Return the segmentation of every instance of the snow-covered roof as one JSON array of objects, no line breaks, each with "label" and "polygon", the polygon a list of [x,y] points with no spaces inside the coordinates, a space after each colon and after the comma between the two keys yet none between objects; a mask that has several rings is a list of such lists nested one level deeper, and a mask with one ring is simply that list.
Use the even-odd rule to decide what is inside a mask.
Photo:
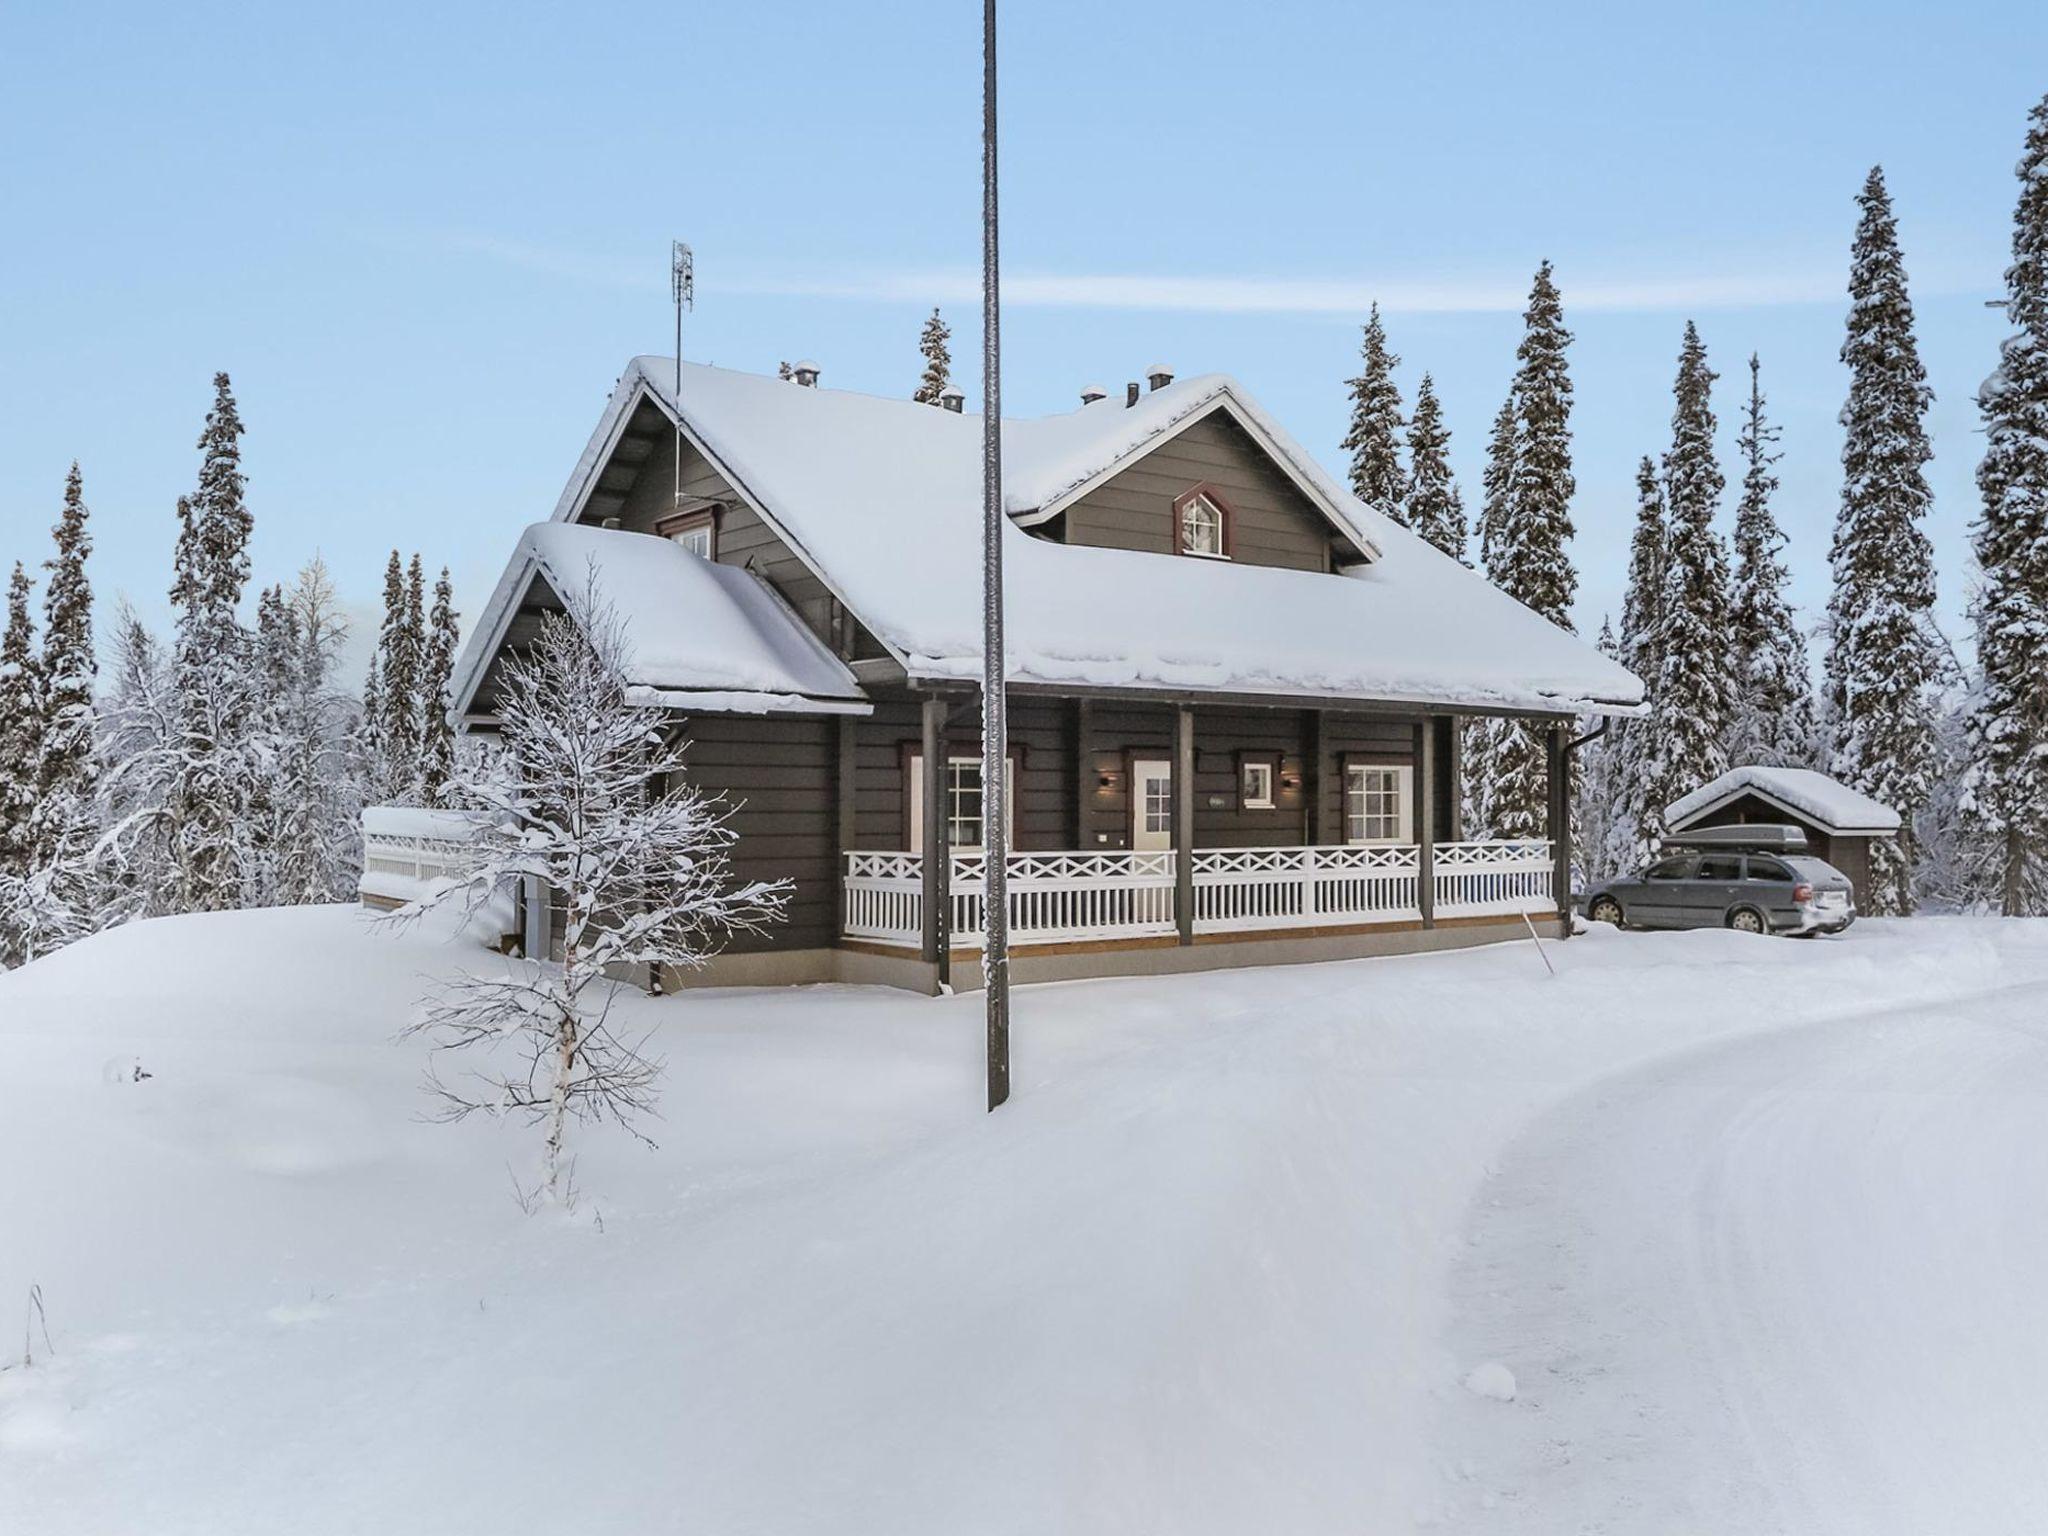
[{"label": "snow-covered roof", "polygon": [[538,577],[579,623],[588,623],[592,604],[607,605],[623,624],[628,654],[627,683],[637,703],[724,713],[869,712],[872,708],[849,670],[758,577],[738,567],[713,563],[669,540],[647,534],[544,522],[526,529],[461,658],[453,689],[458,713],[465,713],[534,579]]},{"label": "snow-covered roof", "polygon": [[1744,794],[1753,795],[1832,834],[1894,835],[1901,825],[1898,812],[1821,772],[1802,768],[1747,766],[1734,768],[1666,807],[1666,824],[1674,831],[1681,830]]},{"label": "snow-covered roof", "polygon": [[[1004,422],[1004,504],[1015,520],[1038,521],[1179,429],[1217,410],[1230,414],[1370,561],[1342,576],[1057,544],[1009,527],[1004,547],[1010,675],[1016,683],[1349,699],[1552,712],[1633,711],[1642,687],[1627,671],[1347,493],[1226,375],[1182,379],[1126,404],[1106,399],[1051,418]],[[559,523],[574,519],[615,437],[642,394],[682,424],[691,441],[916,679],[978,679],[981,671],[980,528],[981,421],[975,417],[847,391],[785,388],[774,378],[685,363],[679,409],[673,397],[673,359],[646,356],[630,364],[555,513]]]}]

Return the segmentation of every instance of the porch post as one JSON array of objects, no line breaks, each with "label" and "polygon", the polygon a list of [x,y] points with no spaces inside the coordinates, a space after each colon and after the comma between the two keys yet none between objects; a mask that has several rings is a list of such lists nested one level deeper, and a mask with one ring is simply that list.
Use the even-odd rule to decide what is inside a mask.
[{"label": "porch post", "polygon": [[950,848],[944,811],[946,764],[944,733],[949,709],[943,697],[935,693],[925,696],[921,713],[923,775],[921,817],[922,861],[922,918],[921,957],[937,966],[939,984],[950,986]]},{"label": "porch post", "polygon": [[856,717],[842,714],[836,720],[837,742],[835,777],[836,800],[835,831],[840,932],[844,935],[848,914],[847,855],[858,846],[855,821],[857,800],[856,795],[857,730]]},{"label": "porch post", "polygon": [[1464,812],[1464,774],[1463,751],[1465,716],[1451,715],[1444,718],[1447,726],[1446,751],[1450,766],[1448,777],[1450,792],[1449,816],[1450,830],[1449,842],[1458,843],[1465,841]]},{"label": "porch post", "polygon": [[1553,722],[1547,730],[1547,759],[1549,795],[1548,826],[1554,853],[1554,892],[1563,935],[1570,936],[1572,915],[1570,879],[1572,856],[1570,817],[1569,757],[1566,749],[1568,726],[1563,722]]},{"label": "porch post", "polygon": [[1093,705],[1089,699],[1076,699],[1074,708],[1073,787],[1075,802],[1072,824],[1073,838],[1070,846],[1078,851],[1090,848],[1091,807],[1096,786],[1093,768]]},{"label": "porch post", "polygon": [[1417,898],[1420,920],[1425,931],[1435,927],[1434,890],[1436,718],[1426,715],[1418,725],[1416,733],[1416,786],[1415,803],[1417,862]]},{"label": "porch post", "polygon": [[1175,909],[1179,943],[1184,946],[1193,944],[1194,926],[1194,714],[1190,705],[1180,705],[1177,712],[1176,744],[1171,764],[1173,843],[1175,855]]},{"label": "porch post", "polygon": [[1317,845],[1334,845],[1344,842],[1341,811],[1341,780],[1336,780],[1340,792],[1338,809],[1332,810],[1330,787],[1334,780],[1329,771],[1328,718],[1325,712],[1318,710],[1314,716],[1313,742],[1315,798],[1310,826],[1310,840]]}]

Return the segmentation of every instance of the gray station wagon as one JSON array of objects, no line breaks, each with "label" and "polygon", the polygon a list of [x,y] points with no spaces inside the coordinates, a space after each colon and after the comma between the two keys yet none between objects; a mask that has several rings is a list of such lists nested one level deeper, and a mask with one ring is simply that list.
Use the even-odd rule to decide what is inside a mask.
[{"label": "gray station wagon", "polygon": [[1802,850],[1807,846],[1795,827],[1706,828],[1689,838],[1685,847],[1671,847],[1638,874],[1608,881],[1588,893],[1585,910],[1590,920],[1647,928],[1726,927],[1746,932],[1787,934],[1803,937],[1844,931],[1855,919],[1853,887],[1846,875]]}]

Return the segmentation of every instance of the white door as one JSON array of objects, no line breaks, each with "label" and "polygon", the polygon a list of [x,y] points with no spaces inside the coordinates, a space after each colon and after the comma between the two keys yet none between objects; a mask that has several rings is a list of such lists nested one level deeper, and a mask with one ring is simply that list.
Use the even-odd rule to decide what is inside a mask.
[{"label": "white door", "polygon": [[1166,849],[1172,847],[1172,787],[1171,762],[1165,759],[1135,759],[1131,770],[1132,848],[1138,850]]}]

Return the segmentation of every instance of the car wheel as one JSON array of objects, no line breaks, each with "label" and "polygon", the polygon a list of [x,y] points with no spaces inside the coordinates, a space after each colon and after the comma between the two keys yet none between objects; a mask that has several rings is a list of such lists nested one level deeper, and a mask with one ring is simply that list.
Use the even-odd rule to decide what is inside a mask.
[{"label": "car wheel", "polygon": [[1735,931],[1752,934],[1761,934],[1766,931],[1764,919],[1754,908],[1737,908],[1727,919],[1727,926]]},{"label": "car wheel", "polygon": [[1622,926],[1624,921],[1621,907],[1613,898],[1604,896],[1595,899],[1588,909],[1588,918],[1593,921],[1613,924],[1618,927]]}]

